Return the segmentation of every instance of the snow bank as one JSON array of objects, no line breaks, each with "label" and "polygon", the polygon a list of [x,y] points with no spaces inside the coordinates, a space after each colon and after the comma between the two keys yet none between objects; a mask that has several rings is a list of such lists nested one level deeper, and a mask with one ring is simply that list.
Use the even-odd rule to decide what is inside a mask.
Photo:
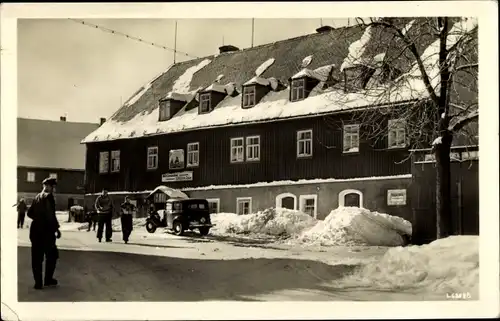
[{"label": "snow bank", "polygon": [[261,234],[273,236],[289,237],[295,235],[308,228],[311,228],[317,221],[309,215],[298,211],[280,208],[270,208],[263,211],[258,212],[254,214],[241,215],[230,213],[221,213],[212,215],[212,223],[216,225],[213,229],[213,234]]},{"label": "snow bank", "polygon": [[435,293],[478,293],[479,281],[479,236],[454,236],[438,240],[427,245],[392,248],[378,261],[366,266],[340,281],[342,287],[353,287],[365,286],[390,289],[413,288],[425,288]]},{"label": "snow bank", "polygon": [[305,231],[297,237],[297,241],[308,244],[329,246],[334,245],[361,245],[384,246],[396,246],[403,245],[405,242],[403,235],[411,235],[412,231],[411,223],[399,217],[389,215],[355,207],[339,207],[328,215],[324,221],[320,221],[312,228]]}]

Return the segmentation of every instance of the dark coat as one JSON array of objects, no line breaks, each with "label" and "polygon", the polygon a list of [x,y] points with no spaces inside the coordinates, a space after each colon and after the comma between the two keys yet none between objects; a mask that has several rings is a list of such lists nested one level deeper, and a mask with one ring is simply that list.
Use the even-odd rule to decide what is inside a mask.
[{"label": "dark coat", "polygon": [[33,221],[30,227],[30,237],[31,241],[55,237],[55,232],[60,228],[55,212],[55,200],[53,195],[45,192],[40,192],[35,198],[27,214]]},{"label": "dark coat", "polygon": [[109,195],[103,196],[105,195],[101,195],[97,197],[95,204],[95,209],[96,209],[98,213],[111,213],[113,209],[113,204],[111,199]]},{"label": "dark coat", "polygon": [[17,211],[18,213],[22,213],[22,214],[26,213],[27,209],[27,205],[24,201],[20,201],[17,205]]},{"label": "dark coat", "polygon": [[124,202],[123,204],[122,202],[121,206],[122,214],[132,214],[132,212],[136,210],[136,206],[135,205],[130,203]]}]

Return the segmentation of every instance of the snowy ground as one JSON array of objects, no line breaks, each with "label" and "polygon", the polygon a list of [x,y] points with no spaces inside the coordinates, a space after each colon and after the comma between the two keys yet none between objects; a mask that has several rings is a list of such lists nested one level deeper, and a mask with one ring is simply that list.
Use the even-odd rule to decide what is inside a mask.
[{"label": "snowy ground", "polygon": [[[31,289],[32,281],[30,266],[28,229],[21,229],[18,234],[19,254],[19,301],[92,301],[126,300],[145,301],[252,300],[328,300],[447,300],[447,294],[469,292],[472,299],[477,299],[478,269],[478,250],[477,237],[456,237],[439,241],[426,246],[393,247],[350,245],[323,245],[317,242],[309,243],[284,241],[264,234],[251,234],[222,233],[216,229],[209,236],[201,237],[195,233],[180,237],[166,233],[162,228],[153,234],[147,233],[141,222],[137,223],[129,244],[122,244],[120,231],[113,233],[113,243],[97,243],[94,232],[86,232],[87,224],[65,223],[67,216],[59,215],[63,236],[58,242],[62,257],[56,274],[62,284],[58,290],[37,292]],[[275,224],[273,231],[280,231]],[[254,218],[252,222],[262,222]]]}]

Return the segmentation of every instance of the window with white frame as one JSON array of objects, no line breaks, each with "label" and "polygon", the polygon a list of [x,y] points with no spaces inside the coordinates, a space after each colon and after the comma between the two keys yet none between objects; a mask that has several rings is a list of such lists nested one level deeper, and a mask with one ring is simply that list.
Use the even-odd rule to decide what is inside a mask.
[{"label": "window with white frame", "polygon": [[49,176],[49,178],[52,178],[57,179],[57,173],[50,173]]},{"label": "window with white frame", "polygon": [[153,147],[148,147],[147,152],[147,169],[149,170],[158,168],[158,147],[156,146],[151,146]]},{"label": "window with white frame", "polygon": [[193,143],[188,143],[187,146],[187,166],[190,167],[194,167],[199,166],[199,144],[200,143],[197,142]]},{"label": "window with white frame", "polygon": [[312,130],[303,130],[301,131],[297,131],[297,157],[311,157],[313,152],[312,147]]},{"label": "window with white frame", "polygon": [[120,170],[120,151],[118,150],[113,150],[115,151],[111,151],[111,172],[119,172]]},{"label": "window with white frame", "polygon": [[230,142],[231,148],[231,161],[232,163],[239,162],[243,162],[244,160],[244,139],[241,137],[237,138],[231,138]]},{"label": "window with white frame", "polygon": [[218,199],[207,199],[209,206],[209,210],[210,214],[214,214],[219,213],[220,209],[220,199],[216,198]]},{"label": "window with white frame", "polygon": [[99,173],[108,173],[109,169],[109,152],[107,151],[103,151],[105,152],[100,152],[99,157]]},{"label": "window with white frame", "polygon": [[27,182],[35,182],[35,172],[27,172]]},{"label": "window with white frame", "polygon": [[243,89],[243,107],[245,108],[254,106],[256,102],[256,93],[255,86],[245,86]]},{"label": "window with white frame", "polygon": [[401,148],[406,146],[406,121],[402,119],[393,119],[388,121],[388,148]]},{"label": "window with white frame", "polygon": [[260,159],[260,136],[248,136],[250,137],[246,137],[246,160],[249,161],[259,161]]},{"label": "window with white frame", "polygon": [[292,80],[291,87],[291,100],[292,102],[300,100],[305,98],[305,80],[303,79],[295,79],[297,80]]},{"label": "window with white frame", "polygon": [[359,152],[359,124],[353,124],[349,125],[344,125],[343,138],[343,152],[346,153],[355,152]]},{"label": "window with white frame", "polygon": [[251,213],[252,209],[252,198],[250,197],[244,197],[240,198],[237,198],[237,211],[236,211],[238,215],[246,215]]},{"label": "window with white frame", "polygon": [[300,195],[299,199],[300,201],[300,211],[304,213],[308,214],[313,217],[316,218],[317,214],[317,195]]},{"label": "window with white frame", "polygon": [[211,94],[209,93],[203,93],[205,94],[200,94],[199,101],[200,99],[200,113],[206,113],[210,112],[211,106]]}]

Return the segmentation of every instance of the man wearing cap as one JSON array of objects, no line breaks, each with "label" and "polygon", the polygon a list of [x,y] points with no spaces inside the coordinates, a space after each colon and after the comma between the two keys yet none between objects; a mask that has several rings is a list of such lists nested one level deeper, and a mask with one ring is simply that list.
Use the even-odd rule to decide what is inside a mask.
[{"label": "man wearing cap", "polygon": [[[41,289],[45,286],[54,286],[58,284],[57,280],[53,278],[59,253],[56,244],[56,237],[58,240],[61,236],[60,228],[55,212],[55,200],[53,195],[54,189],[58,181],[54,178],[46,178],[43,182],[43,190],[35,198],[27,213],[28,217],[33,220],[30,227],[30,240],[32,244],[31,250],[32,262],[32,270],[35,282],[35,289]],[[42,269],[44,256],[46,260],[45,269],[45,276],[43,284],[42,282]]]},{"label": "man wearing cap", "polygon": [[97,237],[100,243],[102,241],[104,226],[107,228],[105,233],[106,237],[106,242],[111,242],[112,232],[112,218],[113,204],[111,198],[110,198],[106,189],[103,189],[102,194],[97,197],[95,204],[95,208],[98,214],[98,220]]}]

